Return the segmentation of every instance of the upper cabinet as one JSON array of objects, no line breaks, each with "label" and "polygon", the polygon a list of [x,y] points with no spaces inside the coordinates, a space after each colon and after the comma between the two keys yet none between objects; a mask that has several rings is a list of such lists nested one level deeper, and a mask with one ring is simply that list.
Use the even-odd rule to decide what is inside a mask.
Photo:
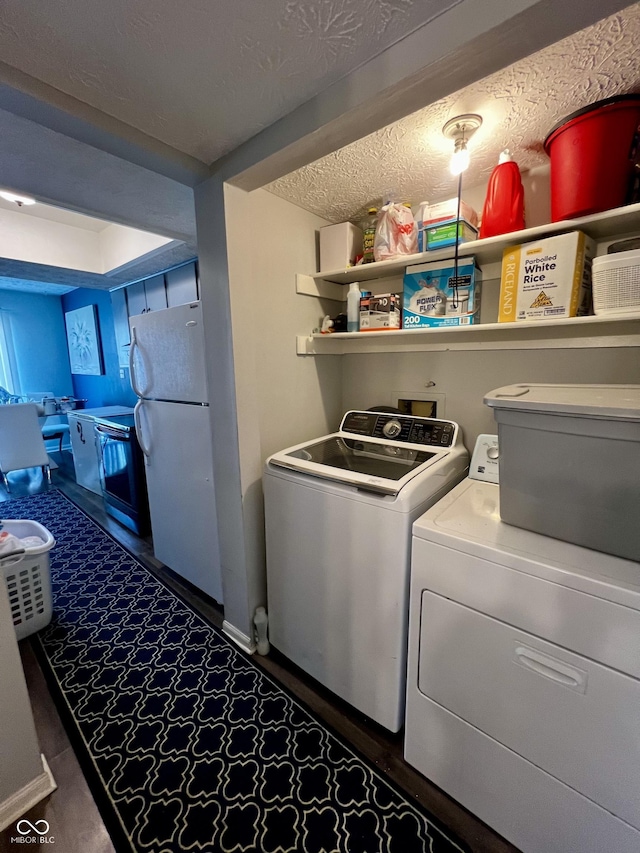
[{"label": "upper cabinet", "polygon": [[170,307],[195,301],[199,298],[199,292],[196,261],[195,261],[165,272],[167,304]]},{"label": "upper cabinet", "polygon": [[111,292],[111,299],[117,349],[118,353],[118,361],[119,367],[128,367],[130,336],[128,321],[128,315],[125,289],[123,288]]},{"label": "upper cabinet", "polygon": [[129,317],[195,301],[199,298],[199,289],[196,260],[111,292],[111,297],[119,364],[120,367],[128,367],[130,338]]},{"label": "upper cabinet", "polygon": [[128,308],[128,315],[132,316],[196,301],[199,297],[199,292],[196,260],[180,266],[142,281],[132,284],[125,288]]},{"label": "upper cabinet", "polygon": [[160,310],[168,307],[164,273],[142,281],[135,283],[126,288],[128,311],[129,316],[132,316],[156,310]]}]

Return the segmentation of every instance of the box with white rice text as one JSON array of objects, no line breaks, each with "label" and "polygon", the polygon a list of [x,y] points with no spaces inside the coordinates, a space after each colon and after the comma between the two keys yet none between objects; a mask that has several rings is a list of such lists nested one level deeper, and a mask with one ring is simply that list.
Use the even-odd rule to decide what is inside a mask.
[{"label": "box with white rice text", "polygon": [[498,321],[505,322],[574,317],[591,313],[591,269],[597,243],[582,232],[575,231],[504,249],[503,255]]}]

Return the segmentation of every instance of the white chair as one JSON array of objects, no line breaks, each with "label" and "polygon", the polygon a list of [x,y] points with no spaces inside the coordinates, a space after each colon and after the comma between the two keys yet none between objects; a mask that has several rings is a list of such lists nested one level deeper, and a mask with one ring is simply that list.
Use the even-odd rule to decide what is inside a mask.
[{"label": "white chair", "polygon": [[34,403],[0,405],[0,471],[5,487],[10,490],[6,474],[11,471],[35,467],[41,467],[45,473],[49,482],[51,481],[49,460],[38,417],[39,406]]}]

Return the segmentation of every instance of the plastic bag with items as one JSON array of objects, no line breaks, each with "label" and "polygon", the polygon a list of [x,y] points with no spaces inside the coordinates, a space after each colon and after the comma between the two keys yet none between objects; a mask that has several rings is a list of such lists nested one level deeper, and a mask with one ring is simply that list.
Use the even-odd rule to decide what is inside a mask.
[{"label": "plastic bag with items", "polygon": [[382,261],[405,255],[415,254],[418,250],[416,225],[410,208],[402,204],[389,202],[381,208],[375,235],[374,250],[374,261]]}]

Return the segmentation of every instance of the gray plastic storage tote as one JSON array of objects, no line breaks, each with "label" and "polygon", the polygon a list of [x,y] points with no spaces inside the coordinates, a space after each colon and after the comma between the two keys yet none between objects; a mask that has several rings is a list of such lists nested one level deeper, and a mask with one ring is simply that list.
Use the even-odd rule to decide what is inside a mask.
[{"label": "gray plastic storage tote", "polygon": [[499,466],[501,519],[507,523],[589,548],[636,561],[640,559],[640,385],[594,385],[518,384],[497,389],[485,395],[484,402],[493,409],[498,428],[500,455]]}]

